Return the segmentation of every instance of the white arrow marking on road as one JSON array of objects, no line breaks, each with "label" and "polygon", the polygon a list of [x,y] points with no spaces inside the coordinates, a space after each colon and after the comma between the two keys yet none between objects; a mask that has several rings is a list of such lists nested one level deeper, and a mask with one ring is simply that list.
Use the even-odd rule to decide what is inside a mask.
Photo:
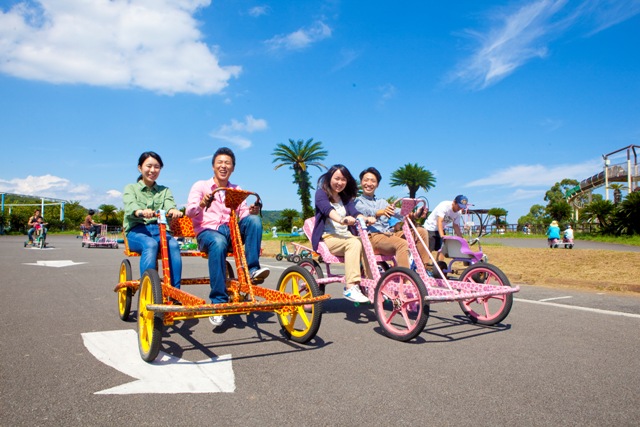
[{"label": "white arrow marking on road", "polygon": [[147,363],[142,360],[138,351],[137,336],[135,330],[119,330],[88,333],[81,334],[86,348],[100,361],[138,380],[98,392],[94,394],[119,394],[164,393],[170,394],[181,393],[202,393],[235,392],[235,378],[232,366],[231,355],[226,355],[197,362],[188,361],[160,352],[159,358],[153,363]]},{"label": "white arrow marking on road", "polygon": [[80,262],[76,263],[71,260],[54,260],[50,261],[38,261],[35,263],[22,263],[25,265],[31,265],[49,267],[53,267],[57,268],[70,266],[77,265],[86,264],[86,262]]}]

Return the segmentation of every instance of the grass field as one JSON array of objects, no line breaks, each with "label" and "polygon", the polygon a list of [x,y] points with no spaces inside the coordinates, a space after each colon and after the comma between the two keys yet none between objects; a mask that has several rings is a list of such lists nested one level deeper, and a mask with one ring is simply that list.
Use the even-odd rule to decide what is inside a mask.
[{"label": "grass field", "polygon": [[[581,288],[612,292],[633,293],[640,296],[640,253],[613,251],[572,249],[574,250],[538,248],[533,249],[508,247],[484,244],[483,249],[491,264],[498,266],[507,276],[513,284]],[[274,256],[280,252],[280,240],[263,239],[264,256]],[[306,246],[311,246],[307,240],[301,239],[300,243]],[[288,247],[291,251],[294,247],[289,243]]]}]

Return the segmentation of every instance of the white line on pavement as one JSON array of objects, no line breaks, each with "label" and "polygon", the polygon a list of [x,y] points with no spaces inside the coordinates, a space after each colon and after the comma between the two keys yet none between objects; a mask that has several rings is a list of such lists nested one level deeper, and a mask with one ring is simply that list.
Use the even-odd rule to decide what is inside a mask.
[{"label": "white line on pavement", "polygon": [[573,297],[571,296],[561,296],[563,297],[558,297],[550,298],[539,300],[539,302],[545,302],[555,300],[564,299],[568,299]]},{"label": "white line on pavement", "polygon": [[514,298],[515,301],[535,304],[552,306],[560,308],[579,310],[584,311],[602,314],[638,318],[640,319],[640,314],[627,313],[614,311],[591,308],[578,306],[573,306],[569,305],[538,301]]}]

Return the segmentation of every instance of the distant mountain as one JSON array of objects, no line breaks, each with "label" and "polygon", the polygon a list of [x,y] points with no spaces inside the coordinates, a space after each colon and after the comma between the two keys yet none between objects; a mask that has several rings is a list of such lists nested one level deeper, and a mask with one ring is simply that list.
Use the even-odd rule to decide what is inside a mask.
[{"label": "distant mountain", "polygon": [[279,220],[281,215],[281,211],[267,210],[263,210],[262,213],[262,222],[265,223],[273,224],[278,220]]}]

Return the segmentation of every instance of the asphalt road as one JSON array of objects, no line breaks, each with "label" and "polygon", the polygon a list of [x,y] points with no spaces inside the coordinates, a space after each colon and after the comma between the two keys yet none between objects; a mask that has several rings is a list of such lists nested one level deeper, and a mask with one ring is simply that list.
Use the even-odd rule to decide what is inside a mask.
[{"label": "asphalt road", "polygon": [[[433,304],[426,329],[416,340],[404,344],[382,336],[371,306],[356,306],[342,298],[338,285],[327,286],[333,298],[326,303],[320,331],[310,345],[299,345],[283,339],[275,314],[229,317],[222,328],[214,332],[206,319],[181,322],[164,330],[163,351],[183,361],[155,364],[150,375],[163,376],[163,372],[187,362],[204,361],[230,355],[235,391],[226,393],[161,393],[111,394],[103,392],[135,380],[137,362],[126,361],[131,376],[113,368],[135,344],[124,339],[103,349],[111,354],[110,360],[99,361],[88,349],[84,337],[114,330],[118,337],[135,335],[136,321],[124,322],[117,317],[115,287],[122,249],[84,249],[73,236],[50,236],[50,250],[23,249],[22,238],[3,235],[0,239],[0,287],[2,298],[0,343],[0,426],[107,426],[118,425],[159,426],[229,425],[260,426],[337,425],[362,426],[472,424],[482,426],[549,425],[640,425],[640,297],[524,286],[516,295],[511,314],[497,327],[483,327],[467,323],[457,303]],[[206,275],[206,264],[202,259],[184,258],[184,278]],[[273,271],[264,285],[274,288],[288,261],[262,260]],[[160,384],[168,390],[184,379],[177,375]],[[186,288],[200,297],[208,294],[205,286]],[[133,260],[135,276],[138,260]]]}]

